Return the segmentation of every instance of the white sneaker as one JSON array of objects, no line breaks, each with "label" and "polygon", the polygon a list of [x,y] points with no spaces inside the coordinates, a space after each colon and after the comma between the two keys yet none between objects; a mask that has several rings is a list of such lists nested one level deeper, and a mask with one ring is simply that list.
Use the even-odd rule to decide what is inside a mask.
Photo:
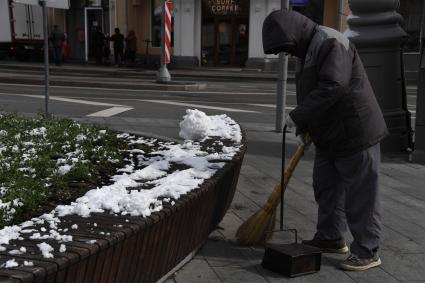
[{"label": "white sneaker", "polygon": [[382,262],[377,254],[371,258],[360,258],[353,254],[351,254],[347,259],[342,262],[341,262],[340,266],[343,270],[354,271],[363,271],[381,265]]}]

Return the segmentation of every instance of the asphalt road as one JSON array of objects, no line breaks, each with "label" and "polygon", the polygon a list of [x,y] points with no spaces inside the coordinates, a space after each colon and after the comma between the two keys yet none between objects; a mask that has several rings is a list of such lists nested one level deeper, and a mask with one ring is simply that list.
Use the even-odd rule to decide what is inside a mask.
[{"label": "asphalt road", "polygon": [[[251,82],[207,81],[208,90],[197,91],[129,90],[77,87],[50,87],[50,93],[53,99],[49,103],[51,113],[75,117],[82,117],[107,108],[107,105],[95,105],[103,103],[115,104],[134,108],[114,115],[126,117],[167,117],[175,119],[179,119],[186,108],[197,108],[209,114],[227,113],[241,123],[253,121],[268,123],[274,123],[275,116],[276,86],[274,82]],[[28,113],[42,113],[44,109],[44,101],[42,97],[31,97],[23,95],[31,95],[44,96],[44,86],[4,84],[0,83],[0,111],[12,111]],[[416,114],[416,86],[407,86],[408,96],[408,107],[412,114],[413,124]],[[293,84],[288,84],[287,106],[291,110],[295,105],[295,88]],[[57,97],[73,99],[73,101],[63,101],[53,100]],[[86,102],[95,102],[90,105]]]},{"label": "asphalt road", "polygon": [[[211,115],[225,113],[241,123],[248,122],[274,123],[275,106],[275,84],[265,82],[261,83],[219,82],[215,83],[209,82],[207,90],[197,91],[128,90],[76,87],[50,87],[50,93],[51,97],[49,106],[51,114],[78,117],[87,116],[99,111],[114,107],[126,107],[133,108],[114,115],[122,117],[159,118],[180,119],[187,108],[197,108]],[[0,83],[0,99],[1,103],[0,110],[5,111],[13,111],[27,113],[42,113],[44,109],[44,86],[3,84]],[[289,107],[293,107],[295,103],[295,96],[294,87],[290,84],[288,94],[288,101]]]},{"label": "asphalt road", "polygon": [[[205,81],[208,86],[206,90],[196,91],[137,90],[54,86],[50,87],[50,93],[49,112],[53,115],[84,119],[97,118],[120,130],[135,130],[141,132],[147,132],[140,129],[145,125],[127,127],[123,121],[144,122],[148,121],[151,125],[148,132],[162,136],[178,138],[178,123],[188,108],[203,110],[209,115],[226,114],[233,118],[247,130],[249,143],[248,154],[256,154],[275,157],[280,156],[281,136],[274,132],[275,124],[276,83],[264,81],[227,81]],[[44,112],[44,86],[4,84],[0,82],[0,111],[35,114]],[[414,126],[416,111],[416,86],[407,87],[408,95],[408,107],[412,114],[412,125]],[[287,110],[293,109],[296,105],[294,84],[288,84]],[[155,127],[155,123],[166,123],[169,127]]]}]

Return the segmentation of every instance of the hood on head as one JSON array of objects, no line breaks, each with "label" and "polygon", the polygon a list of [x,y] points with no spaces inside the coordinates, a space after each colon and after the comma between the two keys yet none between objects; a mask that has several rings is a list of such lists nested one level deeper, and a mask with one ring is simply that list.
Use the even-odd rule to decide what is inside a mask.
[{"label": "hood on head", "polygon": [[262,34],[263,40],[263,48],[265,54],[276,54],[282,52],[286,52],[294,56],[304,59],[306,54],[309,43],[315,32],[317,24],[308,18],[297,12],[284,10],[279,10],[271,13],[267,16],[263,24]]}]

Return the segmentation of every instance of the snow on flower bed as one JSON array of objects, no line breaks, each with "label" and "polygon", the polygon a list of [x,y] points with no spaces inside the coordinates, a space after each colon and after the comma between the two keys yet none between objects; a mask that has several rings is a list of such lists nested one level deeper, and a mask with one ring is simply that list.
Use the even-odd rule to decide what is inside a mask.
[{"label": "snow on flower bed", "polygon": [[[105,170],[110,168],[112,173],[116,171],[113,167],[118,167],[123,156],[120,152],[121,142],[116,136],[116,132],[110,130],[106,131],[95,126],[80,124],[68,119],[28,119],[11,114],[0,115],[0,228],[6,225],[19,223],[24,218],[28,219],[31,212],[38,216],[43,211],[48,211],[44,206],[49,202],[63,202],[69,199],[75,199],[87,190],[67,187],[69,182],[96,183],[99,170]],[[117,161],[114,166],[113,161]]]},{"label": "snow on flower bed", "polygon": [[[4,245],[8,245],[11,240],[23,240],[23,234],[28,235],[30,239],[43,240],[52,239],[62,243],[72,241],[72,235],[66,235],[66,231],[79,228],[75,223],[69,223],[69,228],[58,228],[62,217],[69,215],[76,215],[89,218],[91,213],[106,212],[116,215],[126,215],[146,217],[162,209],[164,204],[173,205],[175,200],[200,186],[205,180],[210,178],[231,159],[240,149],[242,136],[240,128],[234,121],[225,115],[209,116],[199,110],[187,110],[186,114],[180,124],[180,136],[186,140],[181,144],[160,141],[150,138],[137,137],[126,133],[116,135],[119,139],[130,145],[137,145],[154,146],[155,150],[148,153],[140,149],[127,149],[129,156],[125,160],[127,164],[111,177],[111,183],[88,191],[85,195],[66,205],[59,205],[52,211],[18,225],[4,227],[0,232],[0,250],[5,251]],[[37,245],[45,258],[53,257],[54,247],[44,242]],[[11,267],[17,264],[15,260],[11,260],[4,267]],[[43,224],[50,228],[33,229],[38,224]],[[62,244],[58,252],[66,251],[66,247]],[[46,132],[38,130],[33,133],[42,134]],[[19,261],[19,265],[32,264]]]}]

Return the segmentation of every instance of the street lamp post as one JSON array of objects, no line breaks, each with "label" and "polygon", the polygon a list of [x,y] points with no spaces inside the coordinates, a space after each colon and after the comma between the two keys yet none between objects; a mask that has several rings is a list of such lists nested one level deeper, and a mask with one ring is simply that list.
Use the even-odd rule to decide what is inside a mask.
[{"label": "street lamp post", "polygon": [[46,118],[49,117],[49,63],[49,56],[48,31],[47,14],[47,10],[46,1],[44,0],[40,0],[39,3],[42,7],[43,29],[44,45],[43,50],[44,48],[44,66],[45,88],[45,111],[44,115]]},{"label": "street lamp post", "polygon": [[[279,64],[277,85],[276,102],[276,119],[275,132],[281,133],[283,129],[283,125],[285,117],[286,98],[287,82],[288,57],[285,53],[284,53],[282,51],[279,55]],[[289,10],[289,0],[281,0],[281,10]]]},{"label": "street lamp post", "polygon": [[410,122],[410,114],[407,109],[406,95],[402,59],[402,52],[401,48],[407,36],[407,35],[400,25],[403,20],[402,16],[395,11],[399,8],[399,0],[349,0],[349,5],[353,15],[348,20],[349,27],[351,31],[349,34],[350,40],[355,44],[363,63],[369,79],[385,118],[389,131],[389,135],[382,141],[381,146],[382,151],[387,152],[395,152],[405,150],[412,146],[411,141],[411,136],[412,132]]}]

